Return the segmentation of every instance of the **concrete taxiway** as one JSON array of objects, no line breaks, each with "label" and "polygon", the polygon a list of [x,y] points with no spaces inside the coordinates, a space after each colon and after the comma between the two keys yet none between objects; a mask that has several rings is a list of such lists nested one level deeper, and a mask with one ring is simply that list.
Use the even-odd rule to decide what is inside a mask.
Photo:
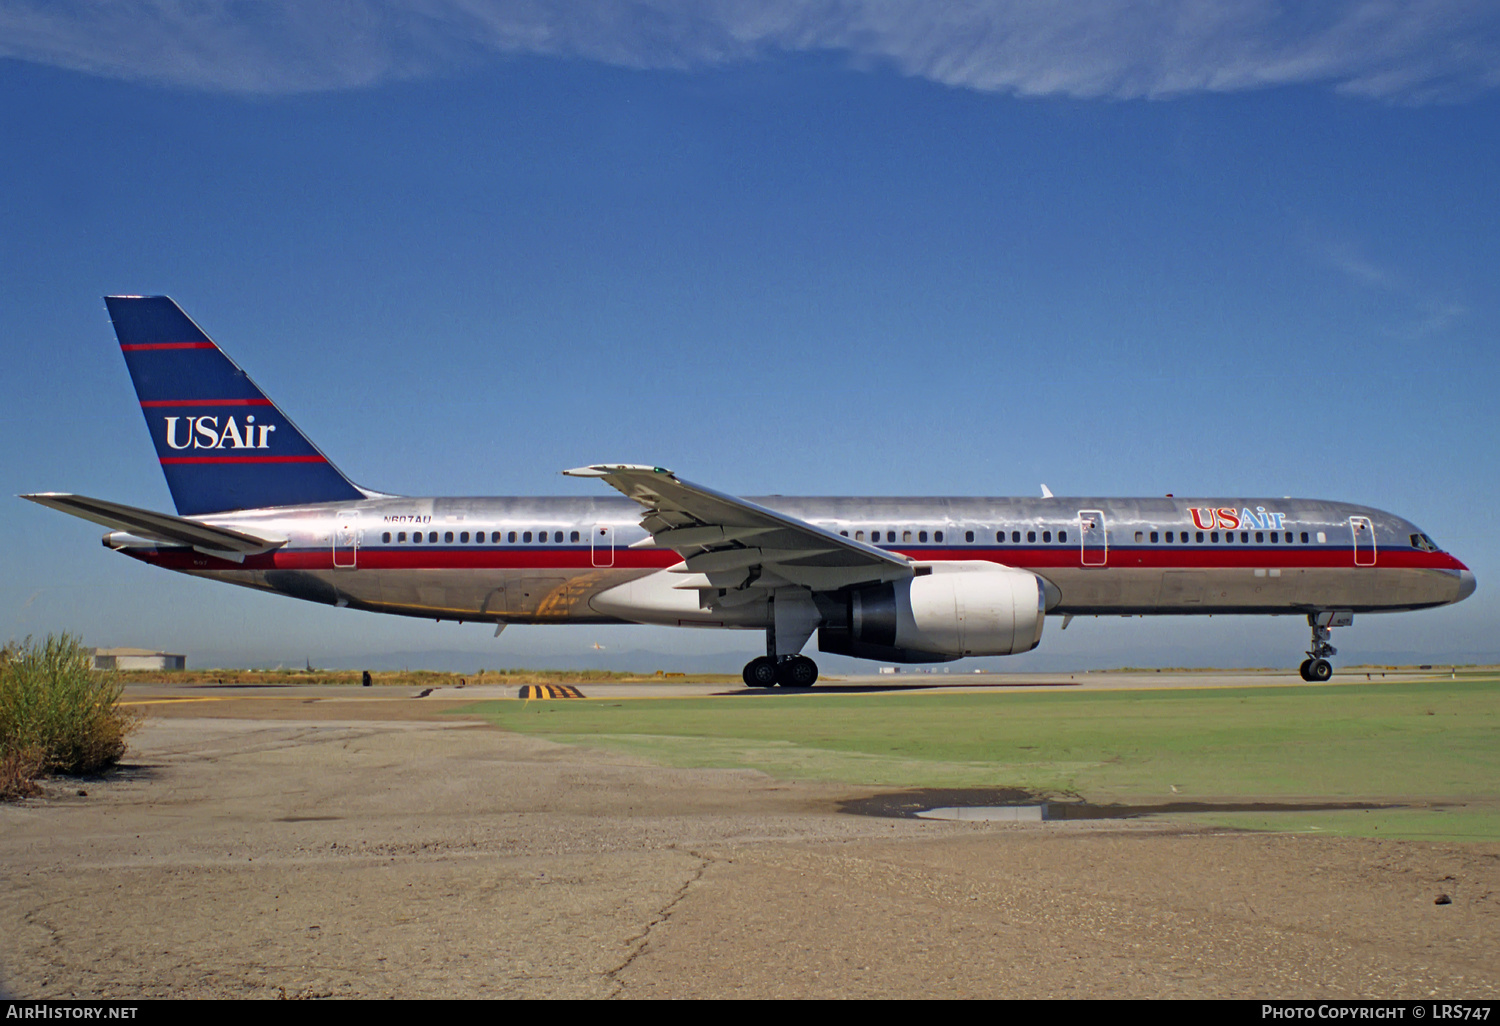
[{"label": "concrete taxiway", "polygon": [[[749,770],[671,769],[611,753],[506,732],[444,711],[486,695],[478,687],[417,697],[398,688],[199,688],[132,686],[129,696],[148,717],[122,769],[97,781],[51,780],[46,797],[0,806],[0,993],[17,998],[256,997],[1387,997],[1496,998],[1500,989],[1500,847],[1242,833],[1156,821],[958,822],[879,814],[878,789],[777,779]],[[604,698],[736,693],[734,686],[646,683],[584,686]],[[1078,686],[1129,686],[1140,675],[1084,675]],[[885,676],[828,682],[829,689],[893,685]],[[1063,687],[1046,675],[1021,687]]]}]

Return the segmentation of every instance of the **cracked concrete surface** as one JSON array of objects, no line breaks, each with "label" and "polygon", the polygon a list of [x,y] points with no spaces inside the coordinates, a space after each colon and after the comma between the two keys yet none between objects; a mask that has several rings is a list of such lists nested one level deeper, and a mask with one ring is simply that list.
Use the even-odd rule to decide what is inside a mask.
[{"label": "cracked concrete surface", "polygon": [[410,703],[388,703],[377,717],[268,703],[209,717],[187,709],[149,719],[123,772],[99,781],[48,783],[49,797],[0,807],[0,990],[11,997],[488,997],[873,996],[1496,997],[1500,984],[1500,846],[1426,844],[1226,833],[1140,821],[1033,824],[953,823],[843,815],[838,804],[866,793],[843,785],[786,783],[750,771],[676,770],[434,717]]}]

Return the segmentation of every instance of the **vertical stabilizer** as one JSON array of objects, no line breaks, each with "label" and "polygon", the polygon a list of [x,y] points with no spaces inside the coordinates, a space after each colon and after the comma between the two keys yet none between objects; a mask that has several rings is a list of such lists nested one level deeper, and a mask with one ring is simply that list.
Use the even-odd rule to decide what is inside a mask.
[{"label": "vertical stabilizer", "polygon": [[234,510],[310,503],[355,501],[366,494],[350,482],[170,298],[160,297],[106,297],[106,303],[178,514],[189,516]]}]

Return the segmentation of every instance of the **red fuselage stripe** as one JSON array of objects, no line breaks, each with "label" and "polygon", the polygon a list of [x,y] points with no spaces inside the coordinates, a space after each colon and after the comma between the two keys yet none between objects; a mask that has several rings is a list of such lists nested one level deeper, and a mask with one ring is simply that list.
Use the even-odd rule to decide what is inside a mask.
[{"label": "red fuselage stripe", "polygon": [[265,398],[241,398],[239,399],[206,399],[184,400],[144,400],[139,404],[144,408],[167,407],[228,406],[271,406],[270,400]]},{"label": "red fuselage stripe", "polygon": [[292,456],[226,456],[204,457],[161,457],[159,461],[162,465],[195,464],[263,464],[286,463],[325,463],[327,458],[319,455],[294,455]]},{"label": "red fuselage stripe", "polygon": [[[1221,551],[1112,549],[1108,567],[1082,566],[1076,549],[955,550],[907,552],[917,562],[960,559],[993,562],[1038,572],[1050,569],[1109,570],[1345,569],[1351,570],[1394,569],[1462,570],[1466,567],[1447,553],[1381,551],[1377,567],[1354,566],[1350,549],[1329,548]],[[586,547],[564,546],[543,548],[506,545],[462,548],[423,544],[404,547],[386,546],[360,547],[356,558],[361,570],[522,570],[538,572],[589,569],[643,570],[666,568],[682,561],[672,551],[615,549],[610,567],[597,567],[596,554]],[[223,563],[224,569],[333,569],[331,546],[314,549],[281,550],[247,558],[244,564]],[[148,560],[171,569],[191,568],[205,556],[168,549],[154,552]]]}]

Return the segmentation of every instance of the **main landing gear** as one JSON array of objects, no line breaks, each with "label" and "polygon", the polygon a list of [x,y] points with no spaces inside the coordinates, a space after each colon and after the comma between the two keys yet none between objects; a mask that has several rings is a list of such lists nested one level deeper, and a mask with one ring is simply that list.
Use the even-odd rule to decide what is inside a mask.
[{"label": "main landing gear", "polygon": [[1322,683],[1330,680],[1333,671],[1329,658],[1338,651],[1331,645],[1331,628],[1335,626],[1350,626],[1353,621],[1353,613],[1349,611],[1325,611],[1308,615],[1308,622],[1312,630],[1311,647],[1306,654],[1310,657],[1300,665],[1300,675],[1305,681]]},{"label": "main landing gear", "polygon": [[757,657],[745,666],[742,674],[744,682],[751,687],[770,687],[778,685],[785,687],[811,687],[818,678],[818,666],[812,659],[800,654],[775,658],[768,656]]},{"label": "main landing gear", "polygon": [[823,618],[807,590],[794,588],[779,588],[772,595],[773,619],[766,630],[766,655],[753,660],[744,667],[742,676],[746,686],[767,688],[778,685],[782,687],[811,687],[818,678],[818,667],[812,659],[798,654]]}]

